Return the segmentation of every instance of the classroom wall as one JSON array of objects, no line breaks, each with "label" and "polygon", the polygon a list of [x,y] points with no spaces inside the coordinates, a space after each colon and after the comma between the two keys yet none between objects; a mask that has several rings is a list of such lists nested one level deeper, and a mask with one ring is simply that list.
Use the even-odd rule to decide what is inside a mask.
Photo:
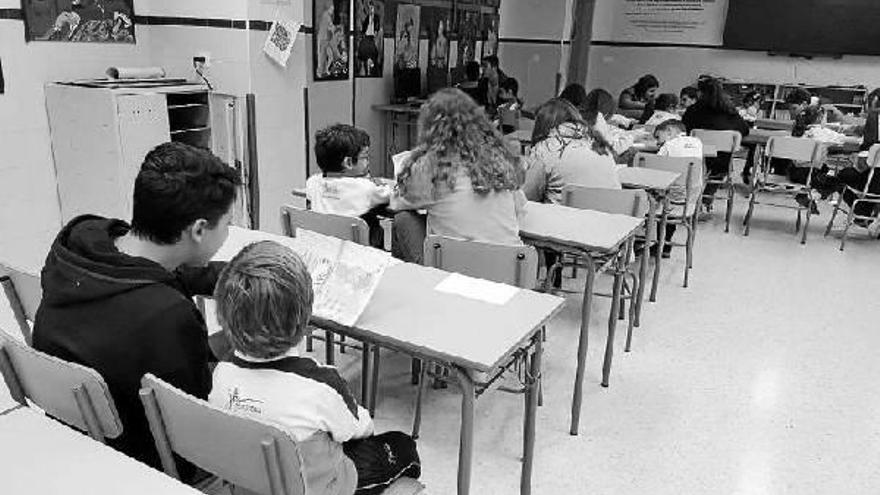
[{"label": "classroom wall", "polygon": [[[0,95],[0,260],[32,269],[39,269],[60,226],[60,216],[43,87],[46,82],[100,76],[110,65],[148,65],[150,58],[150,32],[138,26],[136,30],[137,45],[109,45],[46,42],[25,43],[23,21],[15,19],[0,19],[0,53],[5,79],[5,94]],[[0,0],[0,9],[17,9],[21,7],[21,0]]]},{"label": "classroom wall", "polygon": [[499,46],[499,55],[502,70],[518,79],[526,107],[533,107],[539,105],[556,94],[557,75],[566,72],[559,69],[566,66],[568,49],[565,44],[569,40],[570,26],[570,16],[572,0],[503,0],[500,7]]}]

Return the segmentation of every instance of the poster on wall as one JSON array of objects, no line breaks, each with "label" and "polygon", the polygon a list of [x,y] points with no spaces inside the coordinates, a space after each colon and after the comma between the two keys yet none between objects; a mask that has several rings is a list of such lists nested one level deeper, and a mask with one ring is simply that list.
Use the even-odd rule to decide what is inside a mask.
[{"label": "poster on wall", "polygon": [[103,43],[135,43],[134,13],[133,0],[22,0],[22,12],[24,17],[26,41],[94,42]]},{"label": "poster on wall", "polygon": [[382,77],[384,64],[384,26],[386,11],[385,2],[381,0],[355,0],[355,48],[356,52],[355,67],[355,77]]},{"label": "poster on wall", "polygon": [[457,63],[458,67],[463,68],[467,62],[476,60],[477,56],[476,50],[477,40],[480,34],[480,13],[476,11],[466,10],[461,10],[458,14],[458,23],[457,28],[458,38]]},{"label": "poster on wall", "polygon": [[408,4],[400,4],[397,9],[397,18],[395,36],[395,67],[399,69],[413,69],[418,68],[418,64],[420,21],[420,6]]},{"label": "poster on wall", "polygon": [[422,8],[422,24],[428,29],[428,54],[429,52],[427,75],[428,92],[431,93],[448,85],[449,53],[449,41],[451,17],[451,10],[446,8],[435,8]]},{"label": "poster on wall", "polygon": [[728,0],[624,0],[626,1],[595,2],[593,39],[597,41],[687,44],[721,46]]},{"label": "poster on wall", "polygon": [[491,56],[497,56],[498,52],[498,36],[499,16],[496,12],[495,14],[484,14],[482,23],[484,32],[483,33],[483,38],[482,57]]},{"label": "poster on wall", "polygon": [[314,0],[313,9],[313,26],[315,26],[314,43],[314,81],[337,80],[345,80],[349,78],[349,48],[347,31],[350,15],[350,5],[348,0]]}]

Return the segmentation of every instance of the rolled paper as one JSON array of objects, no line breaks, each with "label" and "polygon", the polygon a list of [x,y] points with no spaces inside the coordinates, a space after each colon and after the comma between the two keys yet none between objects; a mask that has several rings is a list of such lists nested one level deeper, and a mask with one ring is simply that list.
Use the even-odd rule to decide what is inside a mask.
[{"label": "rolled paper", "polygon": [[166,73],[164,68],[160,67],[109,67],[106,72],[107,76],[111,79],[155,79],[165,77]]}]

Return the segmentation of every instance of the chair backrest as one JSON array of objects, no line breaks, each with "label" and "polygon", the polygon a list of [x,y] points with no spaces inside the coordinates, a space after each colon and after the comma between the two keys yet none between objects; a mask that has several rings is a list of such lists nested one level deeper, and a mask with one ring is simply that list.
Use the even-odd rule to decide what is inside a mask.
[{"label": "chair backrest", "polygon": [[7,298],[17,323],[26,342],[30,345],[32,334],[31,327],[42,298],[42,291],[40,277],[5,265],[0,264],[0,283]]},{"label": "chair backrest", "polygon": [[820,147],[820,143],[812,139],[800,137],[782,136],[771,136],[769,139],[765,148],[765,156],[772,158],[786,159],[791,160],[802,166],[808,166],[817,167],[821,166],[821,161],[817,159]]},{"label": "chair backrest", "polygon": [[172,452],[238,487],[264,495],[302,495],[307,493],[302,471],[302,460],[298,446],[290,435],[270,423],[222,410],[204,401],[189,395],[148,373],[142,378],[140,395],[165,473],[179,479]]},{"label": "chair backrest", "polygon": [[640,167],[671,172],[679,173],[680,175],[676,182],[677,186],[693,189],[700,188],[699,182],[703,165],[703,159],[692,157],[679,157],[659,156],[652,153],[638,152],[634,160],[634,165]]},{"label": "chair backrest", "polygon": [[875,144],[870,147],[868,151],[867,164],[869,168],[867,180],[862,193],[868,193],[873,183],[873,178],[877,169],[880,164],[880,144]]},{"label": "chair backrest", "polygon": [[25,406],[27,398],[51,416],[73,427],[86,432],[95,439],[103,442],[105,438],[117,438],[122,432],[122,424],[106,383],[100,375],[92,369],[57,358],[36,350],[0,330],[0,368],[14,399]]},{"label": "chair backrest", "polygon": [[435,235],[429,235],[424,242],[424,265],[469,276],[529,289],[536,287],[538,271],[538,257],[534,247],[526,246],[505,245],[457,239]]},{"label": "chair backrest", "polygon": [[358,217],[347,216],[316,212],[311,210],[307,210],[288,205],[281,206],[282,224],[286,235],[295,237],[296,229],[300,228],[328,236],[334,237],[364,245],[369,245],[369,227],[365,221]]},{"label": "chair backrest", "polygon": [[625,215],[643,219],[649,208],[649,201],[646,191],[638,189],[618,189],[592,188],[575,185],[568,185],[563,188],[562,196],[564,205],[575,208],[600,211],[605,213]]},{"label": "chair backrest", "polygon": [[742,140],[742,136],[740,132],[732,130],[718,130],[692,129],[691,136],[698,138],[702,142],[704,146],[714,146],[718,153],[733,153],[739,150]]}]

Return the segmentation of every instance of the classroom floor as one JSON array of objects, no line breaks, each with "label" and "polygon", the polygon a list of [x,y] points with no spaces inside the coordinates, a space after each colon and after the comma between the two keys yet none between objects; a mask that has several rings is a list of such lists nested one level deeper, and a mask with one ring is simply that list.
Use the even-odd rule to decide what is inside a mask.
[{"label": "classroom floor", "polygon": [[[731,234],[723,234],[723,204],[711,220],[700,224],[690,288],[681,288],[683,252],[675,251],[663,275],[659,302],[645,305],[642,327],[636,330],[632,353],[623,353],[624,323],[619,328],[610,388],[599,387],[609,302],[597,300],[593,312],[580,436],[571,437],[568,430],[577,338],[580,296],[570,295],[564,310],[550,325],[545,357],[544,406],[539,410],[533,494],[781,494],[876,493],[880,480],[875,454],[880,450],[880,388],[875,384],[879,375],[880,321],[880,242],[859,238],[849,243],[845,252],[838,252],[836,239],[821,237],[831,209],[824,204],[806,246],[801,246],[793,232],[794,212],[767,208],[757,209],[750,238],[742,237],[739,223],[745,201],[739,196]],[[494,391],[477,400],[476,446],[472,494],[516,494],[519,486],[523,397]],[[460,399],[453,383],[448,390],[427,390],[420,448],[423,464],[423,479],[432,495],[455,493]],[[376,428],[409,430],[415,387],[409,385],[409,360],[402,356],[384,353]],[[343,355],[341,367],[356,391],[359,367],[355,354]],[[565,280],[568,289],[582,288],[582,280]]]}]

